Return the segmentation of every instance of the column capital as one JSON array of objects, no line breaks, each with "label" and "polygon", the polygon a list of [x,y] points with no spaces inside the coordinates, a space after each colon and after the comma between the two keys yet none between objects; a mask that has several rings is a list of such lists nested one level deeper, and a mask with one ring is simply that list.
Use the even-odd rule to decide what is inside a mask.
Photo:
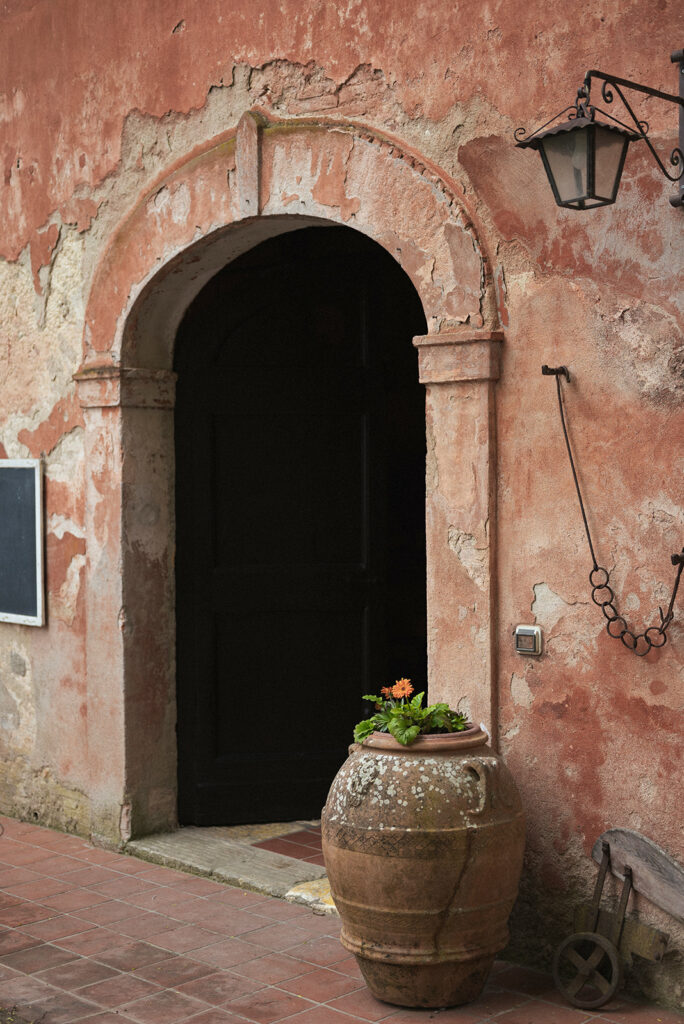
[{"label": "column capital", "polygon": [[465,327],[461,330],[438,334],[414,337],[413,344],[418,349],[419,363],[419,381],[425,384],[431,384],[485,380],[497,380],[500,375],[500,353],[504,335],[502,331],[481,331]]},{"label": "column capital", "polygon": [[103,365],[89,365],[81,368],[73,377],[77,385],[79,402],[82,408],[128,407],[143,408],[172,409],[175,403],[175,384],[177,375],[173,371]]}]

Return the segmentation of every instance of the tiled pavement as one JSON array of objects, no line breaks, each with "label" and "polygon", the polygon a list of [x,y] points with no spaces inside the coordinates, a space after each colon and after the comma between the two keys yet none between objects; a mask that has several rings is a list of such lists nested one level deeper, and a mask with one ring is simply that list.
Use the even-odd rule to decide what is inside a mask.
[{"label": "tiled pavement", "polygon": [[324,865],[324,860],[322,855],[320,826],[312,825],[304,829],[291,832],[275,837],[253,843],[255,847],[268,850],[310,863]]},{"label": "tiled pavement", "polygon": [[564,1006],[546,975],[499,963],[483,996],[475,1004],[443,1011],[407,1011],[378,1002],[367,993],[355,962],[338,942],[339,922],[334,916],[315,916],[309,909],[95,848],[79,838],[1,818],[6,833],[0,838],[0,1007],[16,1006],[23,1017],[46,1024],[248,1024],[379,1024],[411,1024],[436,1019],[436,1024],[581,1024],[588,1021],[619,1024],[683,1024],[682,1016],[617,1000],[593,1014]]}]

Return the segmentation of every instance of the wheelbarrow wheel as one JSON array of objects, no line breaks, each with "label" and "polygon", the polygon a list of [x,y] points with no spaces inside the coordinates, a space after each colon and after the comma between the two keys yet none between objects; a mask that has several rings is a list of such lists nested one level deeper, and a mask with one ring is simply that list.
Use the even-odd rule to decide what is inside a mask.
[{"label": "wheelbarrow wheel", "polygon": [[586,932],[573,934],[563,941],[556,951],[553,963],[553,977],[557,988],[573,1005],[586,1009],[598,1008],[608,1002],[619,988],[621,980],[621,965],[617,949],[612,942],[599,933]]}]

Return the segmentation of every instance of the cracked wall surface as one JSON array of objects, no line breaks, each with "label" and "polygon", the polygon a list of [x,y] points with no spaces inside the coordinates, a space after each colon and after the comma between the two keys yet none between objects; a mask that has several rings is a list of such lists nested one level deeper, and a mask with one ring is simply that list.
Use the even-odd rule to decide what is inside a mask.
[{"label": "cracked wall surface", "polygon": [[[127,557],[139,565],[113,609],[119,638],[136,629],[127,598],[140,584],[150,601],[168,605],[172,498],[159,456],[170,437],[163,411],[149,418],[134,404],[146,386],[155,393],[144,400],[165,409],[164,380],[129,381],[134,408],[117,434],[103,381],[103,407],[84,408],[73,378],[86,360],[155,370],[172,365],[173,322],[190,300],[183,254],[191,252],[199,272],[214,272],[204,244],[231,221],[300,215],[362,229],[400,261],[422,297],[430,333],[503,328],[501,368],[487,419],[478,384],[427,381],[427,479],[432,616],[429,639],[434,695],[458,703],[488,673],[494,694],[500,744],[528,807],[528,841],[522,894],[512,922],[512,955],[544,963],[596,875],[588,854],[601,831],[620,825],[643,831],[684,862],[677,782],[682,773],[684,605],[681,593],[666,647],[640,660],[607,635],[587,582],[591,563],[561,434],[554,381],[540,377],[541,363],[568,365],[573,381],[563,388],[570,435],[599,562],[610,569],[618,608],[637,632],[656,621],[674,583],[670,555],[684,546],[681,437],[683,431],[682,220],[646,150],[629,153],[617,205],[585,215],[555,208],[535,155],[514,149],[512,130],[541,124],[572,99],[585,69],[600,66],[669,92],[676,88],[669,56],[680,20],[676,5],[658,0],[607,0],[599,13],[577,3],[393,3],[262,2],[261,7],[196,0],[92,5],[80,0],[0,3],[0,456],[45,458],[47,627],[42,630],[0,623],[0,801],[7,812],[108,839],[174,816],[171,752],[167,751],[151,775],[144,814],[132,789],[146,767],[132,758],[127,772],[112,771],[112,800],[95,787],[97,723],[117,687],[88,692],[87,664],[96,665],[92,624],[102,610],[86,602],[86,581],[116,569],[122,510],[104,508],[120,484],[127,489],[130,518],[123,526]],[[172,671],[172,636],[148,640],[155,671],[131,704],[140,727],[172,735],[176,708],[162,674]],[[682,999],[684,932],[642,899],[637,912],[672,934],[673,953],[658,971],[644,966],[634,974],[645,993],[673,1003]],[[512,649],[514,626],[533,622],[545,633],[541,659],[523,658]],[[645,103],[658,151],[670,153],[676,128],[669,109]],[[121,451],[142,429],[151,446],[121,466]],[[213,258],[225,262],[240,249],[227,237]],[[154,289],[162,296],[152,317],[147,300]],[[116,736],[117,758],[131,739]]]}]

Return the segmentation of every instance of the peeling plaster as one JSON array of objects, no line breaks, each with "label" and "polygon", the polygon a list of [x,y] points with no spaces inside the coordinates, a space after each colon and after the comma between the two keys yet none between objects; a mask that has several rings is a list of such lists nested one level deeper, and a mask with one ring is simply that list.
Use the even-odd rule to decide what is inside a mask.
[{"label": "peeling plaster", "polygon": [[66,533],[70,533],[74,536],[80,538],[85,538],[85,531],[83,525],[77,523],[71,518],[58,514],[51,514],[48,520],[48,532],[54,534],[58,539],[62,539]]},{"label": "peeling plaster", "polygon": [[560,620],[575,602],[567,602],[550,588],[546,583],[535,584],[533,588],[535,596],[530,608],[536,621],[546,629],[551,630]]},{"label": "peeling plaster", "polygon": [[479,547],[474,536],[458,529],[451,525],[448,530],[448,538],[449,548],[454,552],[470,578],[482,591],[486,589],[488,575],[488,552],[486,546]]},{"label": "peeling plaster", "polygon": [[63,436],[51,451],[46,460],[46,477],[55,482],[75,484],[75,475],[83,464],[84,458],[84,446],[85,440],[83,428],[79,426],[74,428]]},{"label": "peeling plaster", "polygon": [[514,673],[511,678],[510,688],[513,701],[516,706],[524,707],[528,710],[531,708],[534,701],[534,695],[529,686],[525,678]]},{"label": "peeling plaster", "polygon": [[0,747],[5,757],[11,750],[15,756],[19,755],[30,756],[34,749],[37,730],[36,713],[31,661],[27,649],[15,641],[10,651],[6,649],[0,651]]}]

